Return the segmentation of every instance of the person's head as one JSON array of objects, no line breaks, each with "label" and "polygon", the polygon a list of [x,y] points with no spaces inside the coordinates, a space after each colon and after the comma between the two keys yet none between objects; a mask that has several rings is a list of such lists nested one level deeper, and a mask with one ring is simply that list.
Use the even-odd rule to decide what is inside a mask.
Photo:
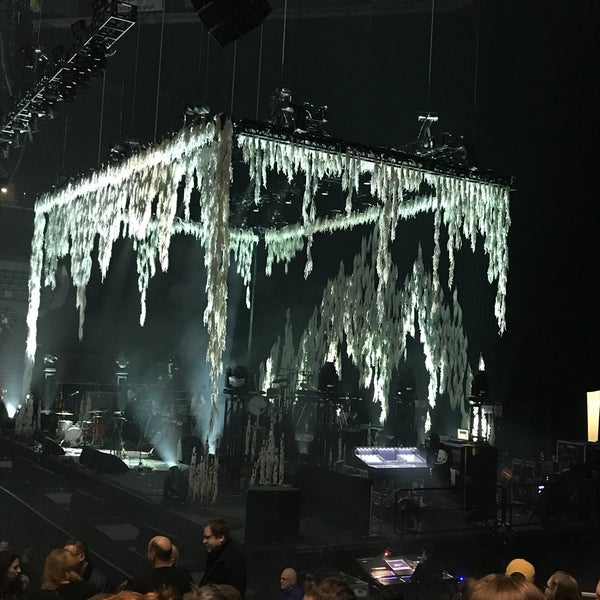
[{"label": "person's head", "polygon": [[228,541],[230,537],[230,529],[224,518],[213,518],[205,522],[203,532],[203,543],[206,549],[209,553],[214,551],[221,547],[224,543]]},{"label": "person's head", "polygon": [[87,560],[87,556],[88,550],[87,545],[83,541],[79,540],[69,540],[64,544],[64,549],[72,555],[77,560],[78,564],[78,569],[80,572],[83,568]]},{"label": "person's head", "polygon": [[559,570],[552,574],[546,583],[545,594],[544,593],[546,599],[555,600],[579,600],[581,596],[577,581],[570,575],[564,571]]},{"label": "person's head", "polygon": [[463,600],[544,600],[544,596],[540,590],[532,583],[521,576],[514,577],[506,574],[490,574],[480,579],[470,580],[466,586],[463,595]]},{"label": "person's head", "polygon": [[20,558],[17,553],[9,550],[0,551],[0,584],[2,589],[14,582],[18,578],[21,571],[20,564]]},{"label": "person's head", "polygon": [[149,562],[153,567],[171,565],[172,563],[172,544],[170,539],[165,536],[155,536],[149,541],[147,551],[147,558]]},{"label": "person's head", "polygon": [[241,600],[241,595],[239,591],[234,587],[230,585],[224,584],[216,584],[219,589],[224,595],[227,600]]},{"label": "person's head", "polygon": [[512,576],[516,574],[520,574],[529,582],[533,583],[535,579],[535,569],[533,564],[524,559],[520,558],[515,558],[509,562],[504,573],[508,576]]},{"label": "person's head", "polygon": [[180,556],[179,551],[176,545],[172,544],[171,558],[170,561],[172,565],[176,565],[178,561]]},{"label": "person's head", "polygon": [[190,591],[183,595],[183,600],[227,600],[225,595],[221,589],[215,584],[209,584],[200,587],[193,585]]},{"label": "person's head", "polygon": [[296,585],[297,581],[297,575],[296,571],[292,568],[285,568],[282,572],[280,578],[280,586],[282,590],[290,590]]},{"label": "person's head", "polygon": [[331,576],[324,579],[318,583],[316,598],[319,600],[355,600],[355,595],[349,586],[338,578],[333,576]]},{"label": "person's head", "polygon": [[52,550],[46,558],[44,568],[42,579],[42,589],[54,590],[61,585],[82,580],[78,573],[79,565],[79,560],[63,548]]}]

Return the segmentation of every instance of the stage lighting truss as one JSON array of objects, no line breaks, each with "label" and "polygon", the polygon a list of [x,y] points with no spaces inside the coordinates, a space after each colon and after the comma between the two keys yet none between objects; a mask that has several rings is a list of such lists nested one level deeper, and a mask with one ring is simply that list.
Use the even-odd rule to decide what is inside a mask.
[{"label": "stage lighting truss", "polygon": [[[317,134],[249,121],[235,121],[223,116],[200,121],[155,145],[146,147],[119,164],[108,164],[98,171],[42,196],[36,201],[30,270],[28,328],[24,390],[28,387],[36,346],[37,317],[42,286],[54,286],[56,266],[64,256],[70,256],[82,337],[88,284],[96,240],[99,266],[103,278],[108,272],[113,244],[123,233],[134,241],[140,296],[140,325],[146,318],[146,290],[157,269],[168,271],[171,237],[179,233],[196,238],[204,249],[207,303],[204,319],[208,336],[207,360],[211,365],[211,404],[216,411],[227,318],[227,276],[231,258],[249,293],[254,255],[261,240],[266,248],[266,274],[278,263],[286,267],[304,249],[306,278],[312,270],[312,237],[370,224],[376,231],[369,250],[364,242],[361,254],[370,253],[363,269],[368,290],[358,295],[371,298],[373,306],[354,306],[353,315],[362,311],[376,320],[356,327],[356,336],[370,334],[367,340],[356,338],[349,352],[365,357],[365,388],[374,387],[377,401],[383,401],[392,367],[406,354],[401,343],[392,351],[386,345],[401,330],[407,335],[416,335],[414,318],[402,316],[417,313],[430,376],[429,405],[434,406],[436,394],[446,391],[447,379],[459,381],[449,396],[460,399],[468,366],[462,316],[453,277],[455,254],[466,239],[474,253],[478,236],[483,238],[483,250],[489,259],[487,280],[497,284],[495,310],[499,331],[504,331],[508,265],[509,196],[512,179],[494,173],[389,149],[354,144]],[[230,215],[239,165],[232,157],[238,151],[249,175],[248,197],[260,211],[269,195],[268,173],[299,181],[299,193],[280,197],[279,202],[295,209],[295,221],[279,226],[263,223],[262,227],[232,226]],[[397,290],[397,275],[390,252],[399,222],[426,213],[434,216],[434,251],[430,273],[419,255],[405,289]],[[445,250],[450,268],[445,285],[452,298],[452,307],[446,306],[437,268]],[[320,195],[336,183],[343,197],[341,211],[327,210],[329,197]],[[332,303],[339,309],[350,306],[349,288],[358,289],[354,279],[352,285],[341,283],[339,300]],[[447,241],[442,246],[442,227],[446,230]],[[462,351],[448,353],[448,347],[458,347]],[[363,203],[367,186],[370,204]]]},{"label": "stage lighting truss", "polygon": [[78,21],[74,30],[76,42],[67,59],[64,47],[56,47],[52,54],[55,61],[56,71],[51,75],[45,76],[39,81],[31,92],[27,92],[17,103],[15,109],[7,115],[0,130],[0,145],[7,151],[20,146],[20,137],[25,134],[30,135],[37,131],[35,124],[39,118],[53,118],[52,108],[56,103],[72,101],[76,98],[78,91],[90,77],[104,67],[106,56],[112,52],[116,43],[136,23],[137,9],[135,5],[117,0],[94,5],[94,15],[92,27],[86,28],[84,22]]}]

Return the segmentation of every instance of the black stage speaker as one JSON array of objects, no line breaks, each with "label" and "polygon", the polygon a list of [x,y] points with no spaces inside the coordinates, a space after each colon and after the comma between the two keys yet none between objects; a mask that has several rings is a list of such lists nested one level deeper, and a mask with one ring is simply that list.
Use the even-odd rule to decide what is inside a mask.
[{"label": "black stage speaker", "polygon": [[247,494],[245,540],[246,544],[259,545],[286,543],[296,543],[299,533],[300,509],[300,489],[283,486],[255,486],[248,489]]},{"label": "black stage speaker", "polygon": [[100,473],[115,474],[128,472],[129,468],[120,458],[114,455],[102,452],[88,446],[85,446],[82,451],[79,461],[81,464]]},{"label": "black stage speaker", "polygon": [[190,0],[200,19],[213,37],[222,47],[238,39],[262,23],[273,9],[267,0]]}]

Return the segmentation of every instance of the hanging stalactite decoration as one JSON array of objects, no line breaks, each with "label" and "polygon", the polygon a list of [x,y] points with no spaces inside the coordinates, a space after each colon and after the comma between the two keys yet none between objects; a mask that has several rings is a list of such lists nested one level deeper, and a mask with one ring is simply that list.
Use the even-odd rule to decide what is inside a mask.
[{"label": "hanging stalactite decoration", "polygon": [[[321,312],[314,315],[299,343],[295,361],[302,372],[319,365],[328,350],[343,339],[351,356],[360,369],[363,385],[373,386],[376,399],[383,400],[394,367],[405,353],[405,336],[414,333],[414,314],[418,316],[430,379],[429,401],[445,389],[454,403],[462,382],[456,357],[448,360],[444,343],[463,353],[461,316],[456,293],[446,305],[437,267],[441,254],[441,227],[445,227],[448,237],[449,289],[452,293],[455,255],[465,238],[474,252],[478,235],[489,259],[488,282],[497,282],[495,314],[500,332],[504,332],[508,262],[507,237],[510,224],[508,185],[472,171],[449,172],[413,157],[325,140],[318,143],[308,135],[283,135],[263,126],[253,128],[236,123],[235,138],[254,184],[254,201],[259,205],[269,170],[281,173],[290,181],[297,176],[305,177],[297,223],[258,232],[247,229],[229,230],[229,206],[233,123],[227,118],[198,123],[116,165],[111,165],[41,197],[36,204],[29,288],[28,333],[23,391],[28,392],[36,346],[37,319],[42,285],[53,287],[58,264],[69,255],[79,317],[79,336],[84,332],[87,287],[93,264],[92,253],[97,246],[99,268],[103,279],[107,275],[113,245],[119,236],[132,239],[137,268],[141,324],[145,323],[147,286],[157,270],[168,270],[171,237],[175,234],[193,235],[203,246],[207,304],[203,319],[207,330],[211,388],[211,427],[215,417],[222,354],[225,346],[227,302],[227,277],[231,253],[249,296],[253,261],[261,238],[267,251],[266,271],[269,276],[277,262],[286,268],[300,251],[306,250],[305,277],[313,270],[312,247],[314,236],[371,224],[375,229],[367,262],[365,243],[355,261],[353,278],[348,279],[343,268],[324,296]],[[391,252],[398,224],[421,213],[435,214],[434,267],[432,273],[424,274],[417,259],[411,276],[399,292]],[[315,198],[320,184],[325,178],[338,178],[346,195],[343,213],[320,215]],[[373,204],[366,208],[353,206],[362,179],[369,178]],[[200,221],[190,221],[192,190],[198,189]],[[335,316],[336,304],[342,297],[340,285],[344,284],[344,314]],[[175,216],[182,193],[183,219]],[[278,373],[272,358],[271,374]]]},{"label": "hanging stalactite decoration", "polygon": [[92,254],[97,240],[99,266],[103,280],[107,273],[114,243],[120,235],[132,239],[136,260],[141,303],[140,324],[145,322],[147,287],[158,266],[163,272],[168,269],[170,240],[180,223],[176,223],[177,191],[180,183],[185,180],[183,203],[187,217],[194,180],[199,192],[202,234],[198,235],[203,244],[205,252],[207,306],[204,317],[210,339],[207,358],[211,365],[211,380],[214,403],[218,392],[218,380],[221,370],[221,356],[225,341],[227,286],[226,276],[229,265],[229,186],[231,178],[231,121],[217,119],[180,131],[177,135],[126,160],[118,165],[111,165],[63,188],[43,196],[36,202],[29,288],[28,333],[23,389],[29,389],[36,346],[36,325],[42,285],[54,287],[58,263],[69,255],[71,260],[71,275],[76,291],[76,302],[79,313],[79,337],[83,335],[86,301],[86,289],[92,269]]},{"label": "hanging stalactite decoration", "polygon": [[[396,267],[390,268],[389,279],[382,298],[373,283],[377,278],[377,254],[379,246],[376,234],[370,241],[363,239],[360,253],[355,256],[351,272],[346,273],[342,264],[337,276],[328,282],[322,298],[299,341],[294,370],[318,373],[332,347],[345,348],[347,355],[358,368],[361,387],[373,389],[373,399],[382,406],[380,421],[385,422],[388,410],[387,401],[392,372],[406,359],[406,341],[408,336],[415,337],[418,328],[425,357],[425,365],[429,375],[428,398],[430,409],[434,409],[437,396],[446,392],[452,408],[464,412],[463,399],[465,395],[468,369],[467,352],[468,342],[462,326],[462,313],[456,290],[452,294],[451,301],[446,299],[442,288],[425,266],[420,248],[411,273],[400,287]],[[283,364],[279,342],[269,358],[274,364]]]},{"label": "hanging stalactite decoration", "polygon": [[[286,140],[239,132],[237,139],[255,187],[255,203],[260,203],[262,188],[267,185],[267,170],[281,172],[290,181],[298,174],[304,174],[305,184],[300,223],[265,235],[267,250],[267,274],[270,274],[274,260],[288,263],[305,245],[307,254],[305,277],[312,271],[311,247],[315,230],[323,228],[324,221],[317,218],[314,198],[318,182],[326,176],[341,178],[343,190],[347,191],[346,214],[329,222],[330,230],[348,228],[355,216],[352,210],[352,191],[358,188],[359,177],[365,175],[371,176],[371,193],[378,203],[379,244],[377,266],[380,290],[387,284],[390,262],[390,244],[394,239],[399,219],[408,219],[421,212],[441,211],[440,215],[448,231],[448,252],[450,263],[450,286],[453,281],[454,257],[462,242],[461,234],[468,239],[474,251],[478,233],[484,237],[484,251],[489,256],[488,282],[497,281],[495,313],[500,333],[506,329],[505,305],[508,264],[507,239],[510,224],[509,207],[509,190],[507,186],[480,180],[434,172],[423,167],[390,160],[378,160],[375,156],[316,147],[303,140]],[[372,218],[376,215],[372,212],[368,214]]]}]

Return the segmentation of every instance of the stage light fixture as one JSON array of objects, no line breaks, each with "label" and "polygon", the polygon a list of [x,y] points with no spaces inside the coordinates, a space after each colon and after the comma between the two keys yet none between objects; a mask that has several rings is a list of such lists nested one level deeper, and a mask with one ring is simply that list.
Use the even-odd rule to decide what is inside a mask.
[{"label": "stage light fixture", "polygon": [[587,411],[588,433],[588,442],[598,442],[599,434],[600,403],[600,390],[592,391],[587,392]]},{"label": "stage light fixture", "polygon": [[248,371],[246,367],[238,365],[234,367],[227,370],[227,383],[228,387],[238,390],[246,389],[248,385]]}]

